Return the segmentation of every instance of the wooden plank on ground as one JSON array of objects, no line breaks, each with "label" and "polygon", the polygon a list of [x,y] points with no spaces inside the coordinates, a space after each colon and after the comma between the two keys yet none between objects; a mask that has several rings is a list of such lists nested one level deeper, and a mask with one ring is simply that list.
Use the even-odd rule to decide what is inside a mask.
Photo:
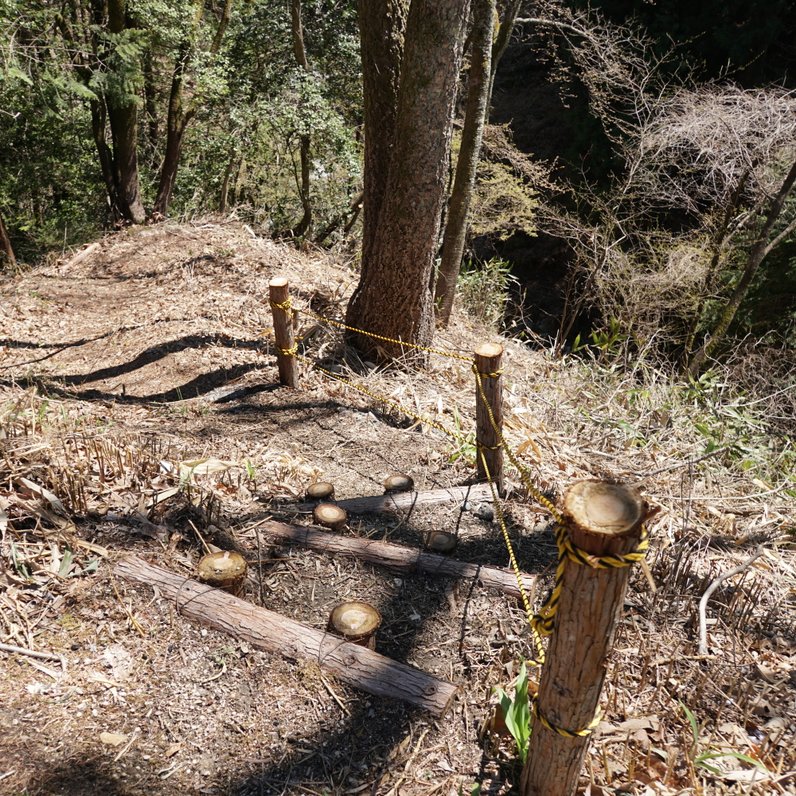
[{"label": "wooden plank on ground", "polygon": [[380,654],[250,603],[225,592],[150,564],[135,556],[127,556],[117,563],[114,573],[128,580],[150,585],[175,604],[181,614],[246,641],[257,648],[281,654],[291,659],[311,659],[343,681],[374,695],[399,699],[427,710],[436,716],[443,715],[457,690],[454,685],[408,665],[400,663]]},{"label": "wooden plank on ground", "polygon": [[[316,551],[359,558],[374,564],[400,570],[417,570],[427,573],[462,578],[476,579],[485,586],[497,588],[507,594],[518,597],[520,593],[515,574],[510,570],[487,565],[464,562],[443,555],[384,541],[342,535],[325,531],[273,521],[265,521],[257,525],[260,532],[282,543],[300,544]],[[533,575],[521,574],[523,588],[532,593],[535,580]]]},{"label": "wooden plank on ground", "polygon": [[[469,501],[474,502],[491,502],[493,497],[488,483],[479,483],[468,486],[443,488],[418,492],[410,492],[392,493],[375,496],[360,497],[335,501],[338,506],[353,514],[362,513],[408,510],[420,505],[431,505],[440,503]],[[290,508],[300,511],[311,511],[316,503],[306,501]]]}]

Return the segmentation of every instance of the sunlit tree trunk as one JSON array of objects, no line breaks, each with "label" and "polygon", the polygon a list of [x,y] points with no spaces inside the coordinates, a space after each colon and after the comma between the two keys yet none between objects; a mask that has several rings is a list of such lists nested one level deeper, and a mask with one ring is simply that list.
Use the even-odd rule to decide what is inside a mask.
[{"label": "sunlit tree trunk", "polygon": [[[401,61],[397,111],[393,133],[389,138],[387,151],[371,152],[380,182],[374,187],[366,159],[365,206],[368,239],[364,242],[362,275],[348,308],[347,319],[350,325],[416,344],[427,345],[432,341],[434,322],[433,283],[435,257],[449,161],[452,119],[465,26],[470,0],[412,0],[407,19],[404,51]],[[350,339],[366,356],[387,362],[404,354],[401,346],[355,335]],[[383,30],[375,29],[367,13],[362,21],[363,58],[372,58],[382,43]],[[368,94],[375,86],[366,79],[366,142],[383,129],[373,117],[373,96],[368,116]],[[373,61],[363,60],[363,73],[375,68]],[[368,191],[376,189],[376,209]],[[384,182],[383,162],[389,163]],[[377,100],[386,106],[388,98],[382,96]]]},{"label": "sunlit tree trunk", "polygon": [[[167,135],[166,144],[153,213],[160,217],[166,217],[176,181],[186,131],[190,122],[198,111],[198,106],[193,99],[186,101],[184,95],[185,70],[192,53],[193,41],[196,35],[204,13],[204,2],[199,2],[196,7],[191,32],[187,33],[181,45],[173,68],[167,119]],[[225,0],[214,38],[210,48],[210,56],[215,57],[220,49],[230,18],[233,0]]]}]

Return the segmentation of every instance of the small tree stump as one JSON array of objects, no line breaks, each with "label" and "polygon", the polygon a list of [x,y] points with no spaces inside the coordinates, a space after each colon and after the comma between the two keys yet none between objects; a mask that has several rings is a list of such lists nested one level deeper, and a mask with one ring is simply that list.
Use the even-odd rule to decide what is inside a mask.
[{"label": "small tree stump", "polygon": [[414,487],[414,481],[409,475],[401,473],[394,473],[387,477],[384,482],[385,493],[396,493],[413,491]]},{"label": "small tree stump", "polygon": [[[614,628],[622,606],[630,571],[629,567],[598,569],[567,560],[554,627],[542,672],[537,700],[538,711],[556,728],[573,731],[588,728],[596,713],[607,667],[607,659],[613,645]],[[625,486],[596,481],[582,481],[574,484],[565,495],[563,508],[564,522],[573,545],[594,556],[622,555],[632,551],[639,542],[642,524],[648,515],[648,506],[637,490]],[[589,736],[565,737],[551,730],[536,717],[533,722],[528,754],[520,788],[522,796],[574,796],[589,742]]]},{"label": "small tree stump", "polygon": [[326,501],[334,499],[334,485],[328,482],[317,482],[310,485],[305,492],[307,500],[315,500]]},{"label": "small tree stump", "polygon": [[313,518],[315,523],[333,530],[338,531],[342,530],[347,522],[348,516],[345,510],[332,503],[319,503],[313,511]]},{"label": "small tree stump", "polygon": [[432,531],[427,535],[426,542],[426,547],[433,552],[444,554],[449,554],[453,552],[457,545],[457,537],[451,533],[443,531]]},{"label": "small tree stump", "polygon": [[356,601],[348,601],[337,605],[330,614],[328,625],[328,630],[344,638],[345,640],[374,650],[376,641],[375,634],[382,621],[381,615],[374,607],[367,603]]},{"label": "small tree stump", "polygon": [[240,553],[233,551],[220,551],[209,553],[201,558],[197,567],[197,574],[198,580],[226,591],[237,596],[241,593],[245,581],[247,570],[247,562]]}]

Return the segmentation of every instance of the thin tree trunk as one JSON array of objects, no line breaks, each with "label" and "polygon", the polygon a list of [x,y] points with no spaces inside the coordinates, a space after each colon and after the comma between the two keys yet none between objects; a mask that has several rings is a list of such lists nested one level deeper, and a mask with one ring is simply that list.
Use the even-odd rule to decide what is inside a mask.
[{"label": "thin tree trunk", "polygon": [[691,359],[687,369],[689,375],[696,377],[701,371],[708,359],[725,336],[750,288],[751,284],[765,257],[785,238],[786,234],[796,226],[796,221],[792,222],[786,231],[780,234],[773,240],[769,239],[773,228],[782,212],[787,198],[796,183],[796,161],[794,161],[778,193],[772,200],[762,228],[748,256],[743,272],[728,301],[715,328]]},{"label": "thin tree trunk", "polygon": [[474,0],[473,11],[473,25],[471,33],[471,60],[465,117],[458,160],[448,211],[448,217],[443,240],[441,261],[435,295],[438,311],[437,324],[446,327],[449,321],[454,301],[456,283],[461,265],[468,225],[468,214],[474,189],[489,95],[491,58],[495,10],[495,0]]},{"label": "thin tree trunk", "polygon": [[520,10],[521,0],[510,0],[506,7],[503,18],[498,25],[497,35],[492,47],[491,65],[487,98],[487,108],[489,108],[493,91],[495,75],[499,63],[509,43],[516,19]]},{"label": "thin tree trunk", "polygon": [[[113,143],[114,160],[119,207],[124,218],[131,223],[142,223],[145,219],[145,213],[140,193],[137,154],[137,108],[134,99],[127,97],[118,97],[108,94],[106,99]],[[108,0],[108,27],[111,33],[116,34],[122,33],[128,26],[126,0]]]},{"label": "thin tree trunk", "polygon": [[193,110],[183,111],[183,83],[185,64],[190,54],[190,43],[187,37],[182,43],[173,69],[167,116],[167,136],[165,152],[155,202],[153,208],[153,216],[165,218],[176,178],[185,130],[194,113]]},{"label": "thin tree trunk", "polygon": [[[397,114],[385,194],[382,198],[376,230],[370,230],[372,247],[363,266],[362,276],[348,307],[347,318],[349,325],[414,344],[427,345],[432,341],[434,326],[434,264],[449,161],[452,120],[469,0],[412,0],[407,21],[405,50],[402,61]],[[394,343],[382,342],[376,345],[371,338],[353,335],[351,339],[364,354],[378,361],[390,361],[406,353],[403,347]],[[366,140],[381,128],[377,126],[366,131]],[[369,199],[366,182],[366,212]]]},{"label": "thin tree trunk", "polygon": [[349,226],[351,218],[356,218],[361,210],[363,199],[363,194],[359,193],[351,203],[349,207],[330,222],[316,237],[314,241],[316,245],[322,245],[341,225],[345,224],[346,231]]},{"label": "thin tree trunk", "polygon": [[[310,196],[310,147],[311,143],[309,134],[303,134],[299,136],[300,156],[300,178],[298,184],[299,195],[304,215],[291,232],[294,237],[302,237],[307,234],[312,223],[312,208]],[[293,52],[297,65],[306,72],[310,71],[304,41],[301,13],[301,0],[291,0],[291,25]]]},{"label": "thin tree trunk", "polygon": [[[153,213],[162,218],[166,217],[176,181],[186,131],[190,122],[199,110],[195,101],[184,103],[183,99],[185,67],[191,54],[192,42],[200,24],[204,13],[204,4],[199,2],[196,7],[193,25],[193,34],[184,39],[173,69],[167,120],[167,137],[166,146]],[[232,0],[225,0],[219,22],[210,49],[211,58],[216,56],[221,46],[231,15]]]},{"label": "thin tree trunk", "polygon": [[17,263],[12,244],[3,219],[2,212],[0,212],[0,250],[5,256],[11,268],[15,268]]}]

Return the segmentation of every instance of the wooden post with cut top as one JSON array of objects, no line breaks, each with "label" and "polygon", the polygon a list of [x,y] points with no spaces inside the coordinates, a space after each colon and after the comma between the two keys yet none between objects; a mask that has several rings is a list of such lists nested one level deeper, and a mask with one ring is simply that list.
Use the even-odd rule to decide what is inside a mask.
[{"label": "wooden post with cut top", "polygon": [[288,280],[284,277],[275,277],[269,283],[269,297],[272,311],[277,361],[280,383],[293,388],[297,386],[297,370],[294,349],[293,311],[290,307],[290,298]]},{"label": "wooden post with cut top", "polygon": [[[622,607],[630,570],[628,566],[599,569],[567,559],[553,631],[542,671],[536,706],[539,712],[551,725],[562,730],[579,731],[588,728],[596,715],[613,641],[615,626]],[[564,526],[574,546],[592,556],[623,555],[635,550],[641,537],[643,523],[648,515],[648,506],[637,490],[621,485],[597,481],[582,481],[574,484],[565,494],[563,509]],[[589,735],[567,737],[552,730],[537,715],[532,718],[532,731],[520,789],[522,796],[574,796],[589,743]]]},{"label": "wooden post with cut top", "polygon": [[503,418],[502,404],[501,364],[504,349],[501,344],[487,343],[478,347],[474,353],[474,360],[478,374],[476,378],[476,426],[477,466],[479,478],[486,479],[487,475],[481,456],[482,451],[490,475],[499,493],[503,493],[503,454],[501,446],[501,438]]}]

